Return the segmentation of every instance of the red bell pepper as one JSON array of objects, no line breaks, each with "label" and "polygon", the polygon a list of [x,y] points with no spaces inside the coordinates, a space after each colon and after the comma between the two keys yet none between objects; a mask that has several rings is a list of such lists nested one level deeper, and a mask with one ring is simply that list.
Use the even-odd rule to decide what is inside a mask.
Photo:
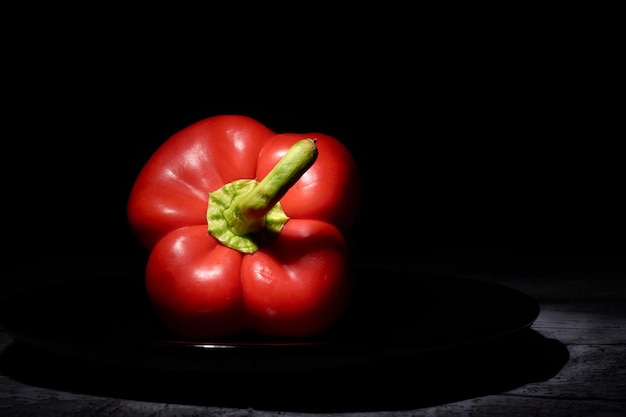
[{"label": "red bell pepper", "polygon": [[334,137],[318,133],[299,134],[293,133],[276,134],[254,119],[237,115],[221,115],[204,119],[176,133],[163,143],[149,159],[138,174],[129,197],[127,209],[129,224],[140,242],[149,252],[145,275],[146,290],[156,316],[174,333],[184,338],[197,340],[230,336],[247,331],[273,336],[302,337],[322,332],[337,321],[350,304],[351,280],[348,234],[357,216],[360,193],[357,166],[347,148]]}]

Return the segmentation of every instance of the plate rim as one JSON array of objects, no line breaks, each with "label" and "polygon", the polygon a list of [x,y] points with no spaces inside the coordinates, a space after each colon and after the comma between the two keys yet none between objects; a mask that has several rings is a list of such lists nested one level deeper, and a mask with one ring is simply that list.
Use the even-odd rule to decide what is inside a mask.
[{"label": "plate rim", "polygon": [[[478,287],[514,297],[518,303],[525,303],[526,311],[525,318],[506,328],[494,333],[489,332],[460,340],[452,337],[447,340],[437,340],[427,346],[415,340],[376,341],[371,343],[360,341],[347,341],[275,340],[259,342],[224,340],[208,341],[161,340],[157,339],[133,341],[125,340],[110,341],[103,345],[98,345],[98,340],[55,340],[54,335],[29,334],[27,329],[20,329],[19,324],[6,317],[7,306],[14,306],[9,300],[13,299],[14,304],[20,297],[28,296],[33,291],[41,291],[42,287],[28,289],[3,298],[5,307],[0,308],[0,325],[16,342],[54,353],[77,358],[109,361],[115,364],[123,364],[140,352],[150,353],[153,358],[144,364],[134,364],[151,368],[159,367],[158,362],[171,360],[175,369],[196,368],[191,364],[171,357],[184,351],[203,364],[195,370],[215,370],[232,369],[233,365],[230,360],[220,364],[213,359],[243,359],[240,368],[287,369],[321,367],[318,360],[308,365],[304,359],[332,359],[327,365],[338,366],[342,360],[348,363],[361,362],[391,355],[420,354],[478,343],[505,336],[531,327],[540,313],[540,305],[533,297],[519,290],[493,282],[436,273],[428,273],[397,271],[382,267],[368,268],[366,270],[404,275],[415,275]],[[60,283],[46,284],[48,289],[73,282],[75,280],[67,280]],[[86,284],[96,277],[78,278],[80,282]],[[82,352],[76,353],[76,343],[81,344]],[[119,275],[134,274],[138,271],[127,271]],[[163,363],[163,369],[172,367]],[[102,274],[96,274],[100,279]]]}]

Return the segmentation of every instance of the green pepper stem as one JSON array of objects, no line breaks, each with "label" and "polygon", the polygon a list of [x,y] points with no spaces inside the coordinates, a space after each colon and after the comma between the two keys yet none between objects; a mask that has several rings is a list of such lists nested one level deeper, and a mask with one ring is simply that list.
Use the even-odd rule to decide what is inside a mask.
[{"label": "green pepper stem", "polygon": [[295,143],[264,178],[253,189],[234,198],[229,208],[224,211],[224,217],[234,233],[241,235],[257,232],[264,228],[266,215],[313,164],[317,158],[318,152],[315,139],[304,139]]}]

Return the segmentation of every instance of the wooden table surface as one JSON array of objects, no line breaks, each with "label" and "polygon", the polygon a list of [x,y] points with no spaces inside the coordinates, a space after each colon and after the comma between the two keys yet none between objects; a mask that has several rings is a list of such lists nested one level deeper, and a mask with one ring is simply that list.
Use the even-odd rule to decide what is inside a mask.
[{"label": "wooden table surface", "polygon": [[[197,397],[171,396],[161,399],[153,398],[140,389],[117,391],[110,385],[120,383],[114,379],[108,381],[97,374],[82,375],[81,382],[63,375],[69,365],[48,363],[50,358],[29,356],[27,350],[15,344],[10,334],[0,328],[0,415],[41,417],[81,415],[132,416],[289,416],[340,415],[344,417],[369,416],[569,416],[626,416],[626,279],[624,266],[615,260],[583,259],[563,257],[480,254],[448,254],[411,260],[401,259],[369,259],[367,263],[420,272],[435,272],[457,277],[488,281],[519,290],[533,297],[540,305],[539,316],[529,329],[459,351],[440,353],[379,367],[338,372],[319,372],[303,381],[300,375],[291,375],[294,384],[270,377],[257,381],[224,381],[235,391],[225,400],[206,392],[201,402]],[[2,291],[6,294],[35,283],[4,280]],[[259,398],[251,387],[258,383],[263,385],[264,398]],[[286,392],[272,392],[272,383],[279,389]]]}]

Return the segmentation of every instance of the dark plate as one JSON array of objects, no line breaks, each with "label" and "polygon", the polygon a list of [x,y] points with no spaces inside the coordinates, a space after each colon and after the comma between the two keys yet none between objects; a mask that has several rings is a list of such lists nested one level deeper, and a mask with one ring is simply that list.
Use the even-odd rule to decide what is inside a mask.
[{"label": "dark plate", "polygon": [[300,340],[265,338],[250,334],[227,340],[182,341],[170,335],[152,315],[144,290],[142,272],[88,273],[78,279],[41,286],[4,299],[0,310],[1,325],[20,343],[69,357],[133,367],[187,371],[224,370],[292,370],[349,365],[400,355],[417,355],[501,337],[529,327],[539,315],[539,306],[534,299],[516,290],[491,283],[444,276],[362,268],[358,270],[354,301],[348,313],[332,329],[317,337]]}]

